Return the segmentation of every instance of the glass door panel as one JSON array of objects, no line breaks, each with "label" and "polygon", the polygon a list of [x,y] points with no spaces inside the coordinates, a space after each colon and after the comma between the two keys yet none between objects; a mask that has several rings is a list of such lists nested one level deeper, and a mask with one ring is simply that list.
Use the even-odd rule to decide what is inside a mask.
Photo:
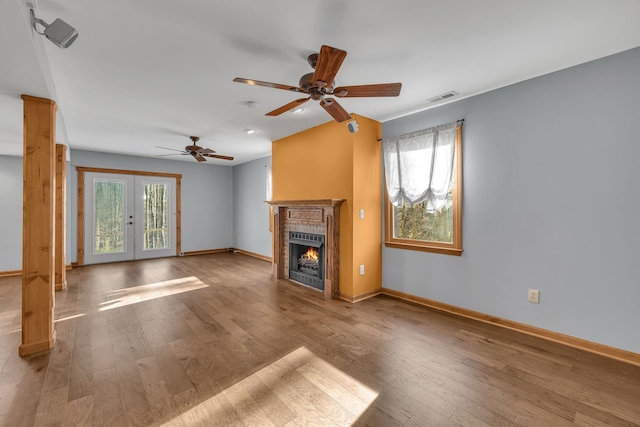
[{"label": "glass door panel", "polygon": [[143,211],[144,223],[143,250],[166,249],[170,247],[169,232],[169,184],[143,183]]},{"label": "glass door panel", "polygon": [[85,204],[84,263],[90,264],[132,260],[134,255],[133,222],[133,197],[134,179],[130,175],[85,173]]},{"label": "glass door panel", "polygon": [[126,193],[126,182],[122,181],[118,181],[95,179],[93,191],[94,197],[94,225],[93,229],[94,237],[94,243],[93,254],[109,254],[126,252],[126,201],[125,197]]},{"label": "glass door panel", "polygon": [[175,222],[176,218],[175,199],[175,179],[158,177],[136,176],[136,222],[137,226],[136,239],[136,259],[170,256],[175,256]]}]

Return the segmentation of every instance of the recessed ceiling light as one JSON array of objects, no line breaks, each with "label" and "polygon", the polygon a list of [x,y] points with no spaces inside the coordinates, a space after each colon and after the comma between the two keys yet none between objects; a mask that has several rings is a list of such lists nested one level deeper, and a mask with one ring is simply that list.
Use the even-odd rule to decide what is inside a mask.
[{"label": "recessed ceiling light", "polygon": [[254,129],[246,128],[248,129],[244,129],[244,132],[249,135],[256,133],[257,131]]},{"label": "recessed ceiling light", "polygon": [[291,111],[292,113],[296,114],[300,113],[304,111],[304,108],[300,107],[297,108]]}]

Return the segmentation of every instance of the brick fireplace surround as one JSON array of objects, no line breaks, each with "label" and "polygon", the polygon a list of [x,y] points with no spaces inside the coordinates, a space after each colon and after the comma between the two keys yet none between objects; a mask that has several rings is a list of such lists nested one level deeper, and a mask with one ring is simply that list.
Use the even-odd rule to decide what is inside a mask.
[{"label": "brick fireplace surround", "polygon": [[325,299],[334,299],[339,297],[339,237],[340,207],[345,199],[318,199],[316,200],[281,200],[268,202],[273,208],[273,276],[277,279],[289,279],[289,232],[293,231],[323,235],[325,239],[324,294]]}]

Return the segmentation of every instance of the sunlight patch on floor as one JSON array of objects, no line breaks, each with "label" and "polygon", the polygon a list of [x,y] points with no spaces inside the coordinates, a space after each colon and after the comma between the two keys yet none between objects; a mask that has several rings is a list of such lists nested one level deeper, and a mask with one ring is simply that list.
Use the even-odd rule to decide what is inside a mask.
[{"label": "sunlight patch on floor", "polygon": [[203,424],[233,422],[236,412],[245,424],[265,426],[274,425],[331,425],[348,426],[354,423],[375,400],[378,393],[317,356],[305,347],[300,347],[290,353],[178,416],[164,425],[199,425]]},{"label": "sunlight patch on floor", "polygon": [[12,311],[7,311],[3,313],[0,313],[0,332],[2,335],[12,333],[16,330],[6,330],[15,327],[17,318],[22,315],[20,310],[10,310]]},{"label": "sunlight patch on floor", "polygon": [[54,319],[54,323],[57,323],[63,321],[70,320],[82,317],[86,315],[86,313],[81,313],[74,315],[56,319],[55,321]]},{"label": "sunlight patch on floor", "polygon": [[146,301],[153,299],[195,290],[210,286],[205,284],[201,280],[194,276],[190,276],[182,278],[159,282],[128,288],[121,289],[109,292],[104,295],[105,301],[100,304],[99,311],[104,311]]}]

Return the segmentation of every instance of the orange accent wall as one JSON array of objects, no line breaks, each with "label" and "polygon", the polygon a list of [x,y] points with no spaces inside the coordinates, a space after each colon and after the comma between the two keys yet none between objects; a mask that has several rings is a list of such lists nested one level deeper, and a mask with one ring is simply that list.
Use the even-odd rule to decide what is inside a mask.
[{"label": "orange accent wall", "polygon": [[[368,124],[358,117],[359,131],[355,134],[358,138],[354,140],[353,153],[353,237],[353,298],[379,291],[382,286],[382,153],[380,140],[382,130],[381,123],[368,119]],[[361,264],[365,264],[365,276],[359,276],[359,268]],[[364,219],[360,219],[360,209],[364,209]]]},{"label": "orange accent wall", "polygon": [[[340,123],[333,121],[324,124],[273,142],[272,147],[273,200],[331,199],[346,199],[340,209],[340,295],[350,300],[378,291],[381,287],[382,204],[381,195],[381,146],[378,140],[381,135],[381,123],[352,113],[359,126],[359,131],[353,134],[348,132],[346,122]],[[361,264],[365,265],[365,276],[359,276],[359,268]],[[359,219],[360,208],[365,210],[365,219]]]}]

